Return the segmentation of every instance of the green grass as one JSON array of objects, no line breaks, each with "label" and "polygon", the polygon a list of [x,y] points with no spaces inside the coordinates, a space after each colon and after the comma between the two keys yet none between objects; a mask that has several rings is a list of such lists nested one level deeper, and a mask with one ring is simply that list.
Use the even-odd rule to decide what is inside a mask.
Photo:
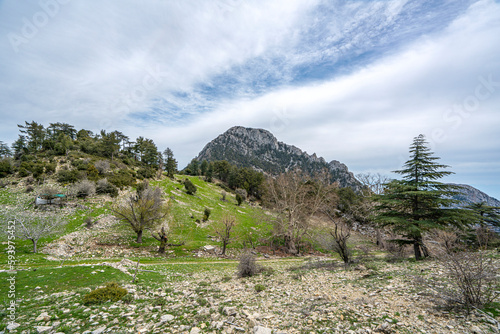
[{"label": "green grass", "polygon": [[[269,223],[259,221],[258,217],[262,215],[262,209],[254,207],[247,202],[238,207],[234,194],[227,193],[225,202],[221,200],[223,189],[214,184],[203,181],[200,177],[186,176],[176,176],[175,180],[168,179],[152,182],[152,185],[161,187],[171,200],[172,206],[171,210],[174,223],[173,232],[173,242],[183,240],[187,243],[181,248],[186,251],[190,251],[208,244],[215,244],[207,237],[215,235],[212,225],[226,214],[234,216],[237,222],[237,226],[234,230],[235,241],[230,244],[229,248],[240,248],[244,240],[251,234],[255,243],[258,243],[257,236],[261,238],[270,237],[271,227]],[[194,195],[187,194],[181,181],[188,177],[198,189]],[[209,221],[203,222],[203,213],[205,208],[209,208],[211,212]],[[182,255],[179,251],[176,255]]]},{"label": "green grass", "polygon": [[[131,282],[131,277],[112,267],[102,266],[75,266],[77,267],[47,268],[40,268],[28,270],[17,271],[17,275],[7,272],[0,273],[0,280],[4,282],[8,278],[14,275],[16,278],[16,296],[24,298],[28,298],[36,296],[39,290],[43,291],[44,294],[48,294],[65,291],[72,291],[76,289],[88,287],[93,289],[109,281],[124,282]],[[7,284],[0,284],[0,296],[6,298],[8,290]],[[39,286],[40,289],[34,289]]]}]

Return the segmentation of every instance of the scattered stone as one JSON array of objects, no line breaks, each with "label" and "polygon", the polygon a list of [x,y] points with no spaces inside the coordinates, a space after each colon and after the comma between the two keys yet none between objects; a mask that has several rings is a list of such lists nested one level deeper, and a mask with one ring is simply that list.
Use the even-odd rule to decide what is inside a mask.
[{"label": "scattered stone", "polygon": [[172,321],[175,317],[174,316],[169,314],[166,314],[161,316],[160,321],[163,323]]},{"label": "scattered stone", "polygon": [[190,331],[189,334],[199,334],[201,331],[201,329],[197,327],[193,327]]},{"label": "scattered stone", "polygon": [[38,333],[45,333],[51,330],[52,328],[52,326],[35,326],[35,330],[36,329]]},{"label": "scattered stone", "polygon": [[259,326],[255,326],[253,329],[253,333],[256,334],[272,334],[272,330],[270,328]]},{"label": "scattered stone", "polygon": [[470,329],[472,334],[484,334],[484,332],[478,327],[474,325],[474,327],[473,325]]},{"label": "scattered stone", "polygon": [[7,325],[7,330],[11,331],[16,329],[21,325],[17,323],[9,323],[8,327]]},{"label": "scattered stone", "polygon": [[103,327],[100,327],[97,329],[93,331],[92,330],[92,334],[101,334],[106,330],[106,326],[101,326]]},{"label": "scattered stone", "polygon": [[236,307],[227,307],[227,306],[223,308],[223,313],[228,316],[233,316],[237,314],[237,310]]},{"label": "scattered stone", "polygon": [[204,251],[211,252],[212,252],[216,250],[216,246],[210,245],[207,245],[203,246]]},{"label": "scattered stone", "polygon": [[49,321],[50,319],[50,317],[47,312],[44,312],[40,314],[35,320],[36,322],[45,321]]}]

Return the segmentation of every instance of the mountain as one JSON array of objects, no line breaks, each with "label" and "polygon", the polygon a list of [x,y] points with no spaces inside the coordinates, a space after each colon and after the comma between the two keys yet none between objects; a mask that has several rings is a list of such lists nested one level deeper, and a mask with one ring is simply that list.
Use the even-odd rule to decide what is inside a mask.
[{"label": "mountain", "polygon": [[489,196],[485,193],[469,185],[461,184],[450,184],[452,185],[461,187],[460,194],[453,196],[452,198],[461,202],[458,206],[466,206],[470,204],[477,203],[485,202],[489,206],[500,207],[500,201],[494,198]]},{"label": "mountain", "polygon": [[327,169],[331,175],[331,180],[339,182],[340,187],[350,187],[356,190],[362,187],[360,183],[348,169],[347,166],[335,160],[328,162],[315,154],[311,155],[294,146],[279,142],[273,134],[266,130],[236,126],[231,128],[207,144],[199,154],[196,159],[200,161],[206,160],[210,161],[225,160],[240,167],[250,167],[269,174],[274,175],[291,170],[297,167],[310,174]]}]

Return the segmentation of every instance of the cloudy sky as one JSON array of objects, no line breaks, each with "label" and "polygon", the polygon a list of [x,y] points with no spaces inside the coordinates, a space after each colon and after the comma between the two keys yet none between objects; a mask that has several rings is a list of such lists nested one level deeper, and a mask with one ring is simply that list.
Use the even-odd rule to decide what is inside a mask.
[{"label": "cloudy sky", "polygon": [[210,1],[118,0],[91,1],[75,0],[0,0],[0,140],[11,143],[17,138],[17,124],[33,120],[46,125],[58,121],[72,124],[78,129],[121,131],[133,138],[142,136],[153,139],[161,150],[170,146],[182,168],[212,139],[234,125],[263,128],[272,131],[278,139],[330,160],[340,160],[354,173],[379,172],[396,178],[390,171],[400,168],[408,156],[408,148],[413,138],[422,133],[426,135],[435,154],[456,173],[444,181],[470,184],[500,199],[500,2],[492,0],[395,1],[277,0],[214,0]]}]

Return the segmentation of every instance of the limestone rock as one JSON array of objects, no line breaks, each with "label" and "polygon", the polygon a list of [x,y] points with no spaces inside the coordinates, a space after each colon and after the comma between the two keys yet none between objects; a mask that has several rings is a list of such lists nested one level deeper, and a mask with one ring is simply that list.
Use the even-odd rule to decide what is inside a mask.
[{"label": "limestone rock", "polygon": [[259,326],[255,326],[253,329],[253,333],[256,334],[272,334],[272,330],[270,328]]}]

